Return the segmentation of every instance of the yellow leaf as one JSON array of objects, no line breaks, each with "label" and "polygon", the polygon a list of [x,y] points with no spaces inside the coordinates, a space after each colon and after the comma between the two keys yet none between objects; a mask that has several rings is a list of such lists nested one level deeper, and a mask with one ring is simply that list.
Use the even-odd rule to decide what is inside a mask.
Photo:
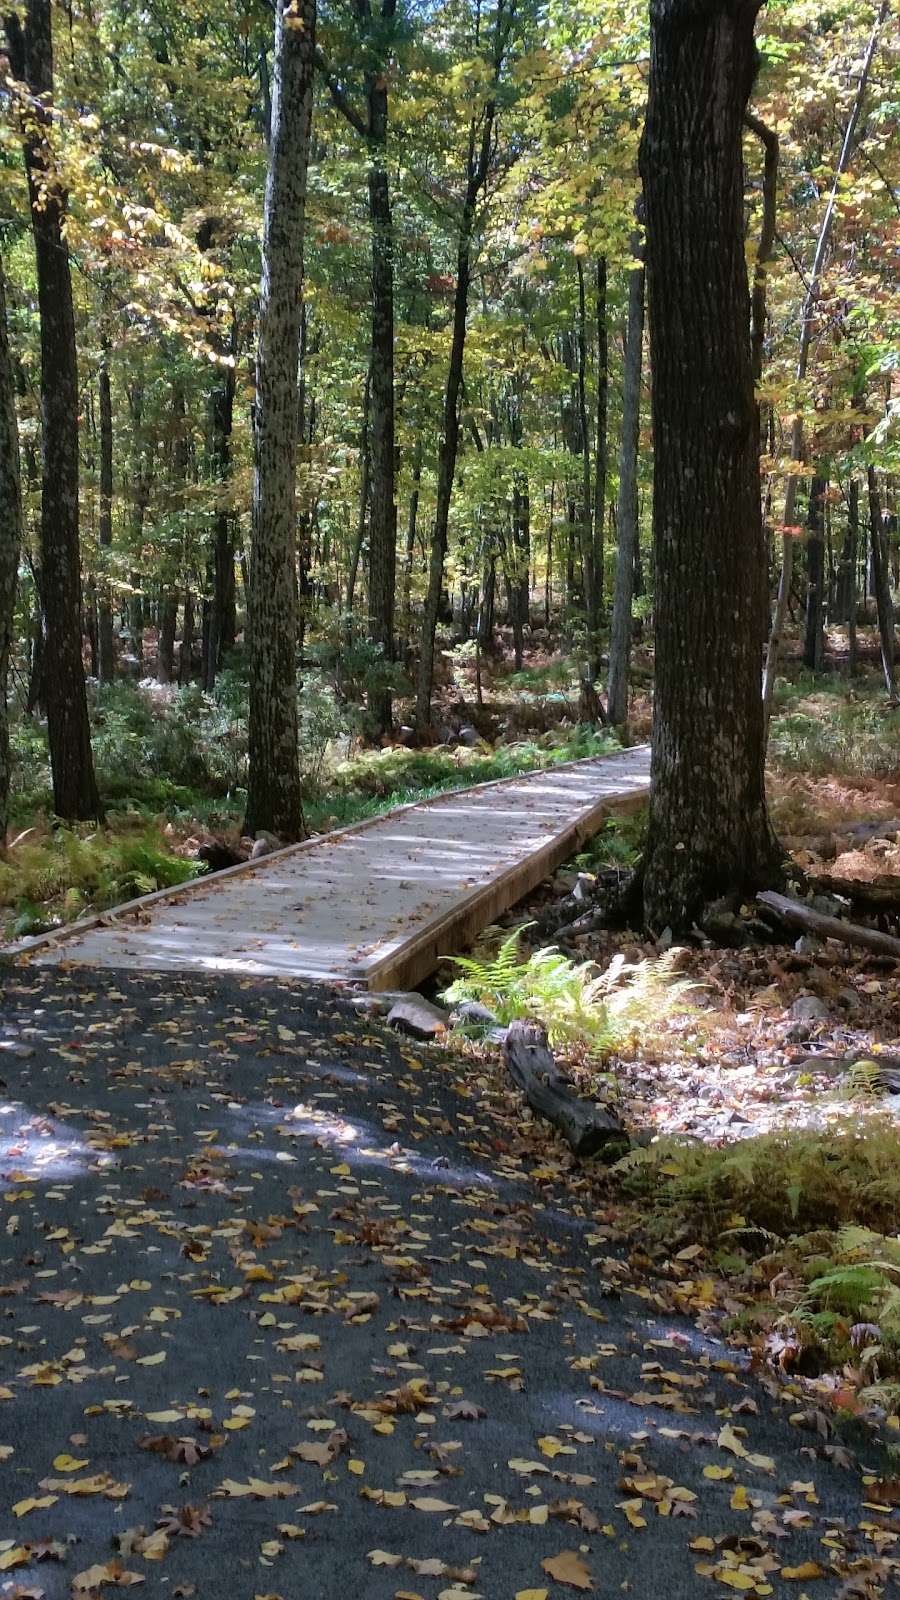
[{"label": "yellow leaf", "polygon": [[798,1566],[781,1568],[780,1576],[787,1580],[801,1580],[822,1578],[827,1575],[825,1571],[816,1561],[807,1561]]},{"label": "yellow leaf", "polygon": [[577,1551],[563,1551],[557,1556],[544,1559],[541,1564],[543,1571],[560,1583],[584,1591],[594,1588],[593,1580],[589,1569]]},{"label": "yellow leaf", "polygon": [[710,1464],[703,1467],[703,1476],[708,1479],[715,1481],[725,1480],[730,1479],[733,1475],[733,1468]]},{"label": "yellow leaf", "polygon": [[521,1590],[516,1593],[514,1600],[549,1600],[549,1591],[545,1588],[539,1589],[534,1588],[526,1590]]},{"label": "yellow leaf", "polygon": [[748,1511],[751,1507],[747,1490],[745,1486],[741,1484],[737,1484],[734,1489],[730,1501],[730,1506],[732,1510]]},{"label": "yellow leaf", "polygon": [[161,1364],[166,1360],[167,1352],[163,1351],[159,1351],[150,1355],[138,1358],[136,1364],[147,1366],[153,1366]]},{"label": "yellow leaf", "polygon": [[347,1461],[348,1471],[357,1476],[363,1475],[365,1471],[365,1463],[361,1460],[354,1458]]},{"label": "yellow leaf", "polygon": [[27,1548],[20,1546],[14,1546],[9,1549],[0,1553],[0,1570],[9,1570],[17,1566],[27,1564],[31,1558]]},{"label": "yellow leaf", "polygon": [[63,1453],[54,1457],[52,1465],[54,1469],[61,1472],[72,1472],[81,1470],[88,1465],[88,1459],[76,1459],[67,1453]]},{"label": "yellow leaf", "polygon": [[31,1497],[23,1499],[13,1504],[12,1509],[14,1515],[19,1518],[36,1509],[48,1508],[57,1502],[58,1497],[53,1494],[48,1494],[41,1497]]}]

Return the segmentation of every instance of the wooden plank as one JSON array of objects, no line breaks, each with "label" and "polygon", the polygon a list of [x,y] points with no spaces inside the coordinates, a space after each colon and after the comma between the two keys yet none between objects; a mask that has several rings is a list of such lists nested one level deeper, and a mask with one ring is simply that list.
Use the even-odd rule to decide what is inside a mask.
[{"label": "wooden plank", "polygon": [[642,747],[609,757],[594,757],[436,795],[212,875],[154,893],[9,948],[5,954],[14,958],[155,969],[222,971],[356,981],[378,988],[420,981],[445,951],[458,947],[528,891],[597,829],[609,811],[641,803],[649,783],[648,751]]},{"label": "wooden plank", "polygon": [[597,833],[609,816],[635,813],[647,800],[647,789],[606,796],[550,843],[481,888],[462,898],[458,904],[432,921],[388,955],[364,970],[361,975],[370,990],[413,989],[433,971],[443,957],[468,948],[485,928],[534,889]]}]

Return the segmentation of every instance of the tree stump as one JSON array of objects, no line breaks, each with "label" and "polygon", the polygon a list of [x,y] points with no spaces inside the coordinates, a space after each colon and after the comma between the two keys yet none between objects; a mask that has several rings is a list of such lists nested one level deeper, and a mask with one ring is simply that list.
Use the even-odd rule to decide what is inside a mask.
[{"label": "tree stump", "polygon": [[557,1067],[549,1047],[545,1029],[538,1023],[515,1021],[508,1028],[503,1047],[503,1058],[511,1076],[533,1110],[550,1121],[562,1134],[577,1157],[590,1157],[606,1149],[614,1160],[627,1149],[630,1143],[619,1116],[607,1107],[572,1095],[566,1079]]}]

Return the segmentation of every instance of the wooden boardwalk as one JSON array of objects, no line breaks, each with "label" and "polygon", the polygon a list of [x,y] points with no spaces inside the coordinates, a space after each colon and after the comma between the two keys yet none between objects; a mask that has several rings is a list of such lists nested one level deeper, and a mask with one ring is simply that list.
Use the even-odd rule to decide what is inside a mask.
[{"label": "wooden boardwalk", "polygon": [[483,928],[531,890],[601,827],[607,815],[640,806],[649,789],[649,747],[642,746],[616,755],[585,760],[404,806],[366,823],[314,838],[249,864],[146,897],[53,934],[22,942],[12,952],[35,962],[149,970],[227,972],[362,983],[375,990],[411,987],[432,970],[441,956],[465,947]]}]

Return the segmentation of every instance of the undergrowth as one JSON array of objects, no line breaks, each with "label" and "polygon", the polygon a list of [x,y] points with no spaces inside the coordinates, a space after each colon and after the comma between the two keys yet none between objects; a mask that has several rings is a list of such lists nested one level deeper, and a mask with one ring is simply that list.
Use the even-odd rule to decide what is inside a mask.
[{"label": "undergrowth", "polygon": [[502,1026],[519,1019],[535,1019],[544,1024],[551,1044],[597,1056],[621,1049],[652,1026],[689,1007],[687,996],[691,984],[674,976],[681,952],[674,948],[657,957],[630,964],[620,955],[600,974],[591,961],[575,963],[554,947],[541,948],[520,959],[522,927],[503,940],[495,954],[486,953],[452,959],[460,975],[444,992],[444,1000],[453,1005],[475,1000],[488,1007]]},{"label": "undergrowth", "polygon": [[92,910],[101,910],[143,894],[177,885],[202,871],[200,864],[173,853],[156,826],[140,823],[118,832],[105,829],[79,831],[62,827],[19,844],[0,860],[0,918],[4,919],[6,936],[19,937],[76,919]]},{"label": "undergrowth", "polygon": [[751,1295],[738,1324],[784,1367],[810,1371],[810,1361],[844,1373],[856,1393],[889,1409],[900,1409],[900,1163],[900,1130],[870,1122],[848,1123],[834,1130],[769,1133],[720,1148],[680,1139],[665,1139],[625,1156],[613,1170],[625,1195],[640,1205],[643,1225],[658,1238],[675,1243],[687,1237],[705,1242],[714,1265]]}]

